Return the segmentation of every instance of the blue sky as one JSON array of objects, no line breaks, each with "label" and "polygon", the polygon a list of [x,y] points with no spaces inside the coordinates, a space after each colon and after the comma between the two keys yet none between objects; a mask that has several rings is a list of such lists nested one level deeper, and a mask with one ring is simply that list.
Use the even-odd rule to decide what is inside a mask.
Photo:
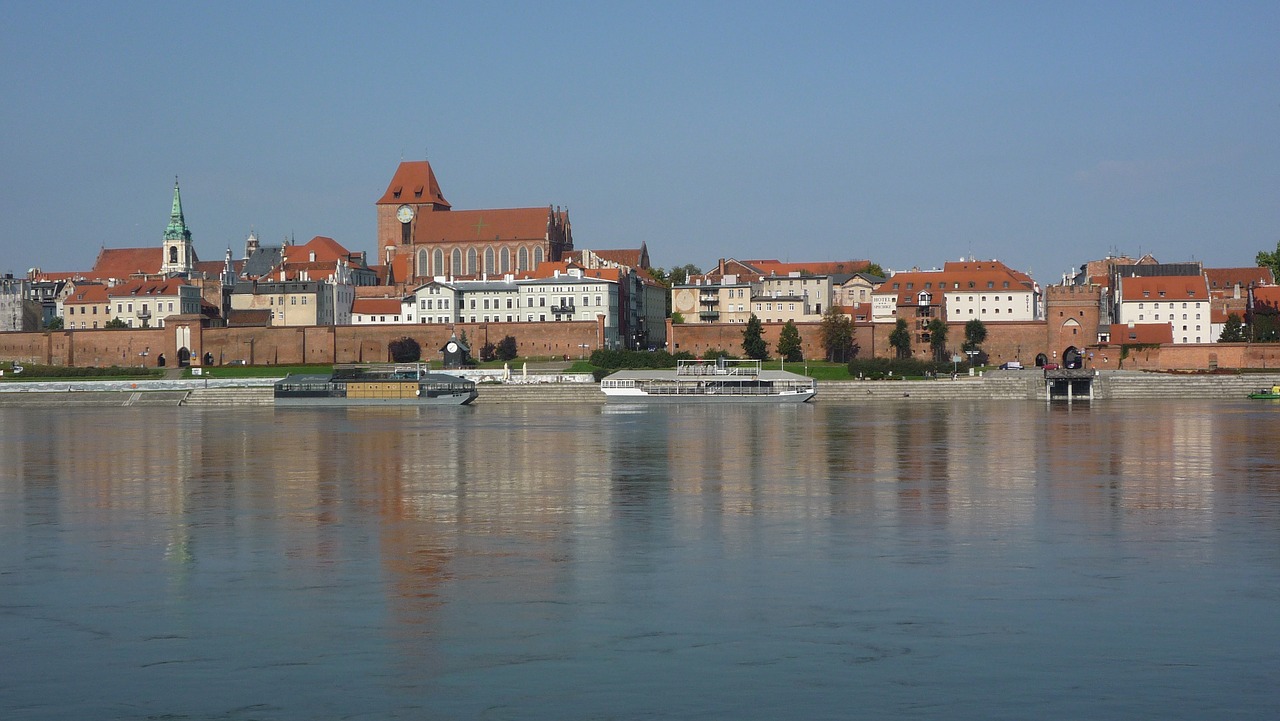
[{"label": "blue sky", "polygon": [[187,219],[202,259],[220,259],[228,246],[239,256],[250,228],[266,243],[328,235],[354,250],[375,250],[375,202],[401,160],[430,159],[447,198],[457,209],[557,205],[569,208],[578,248],[649,247],[654,265],[713,265],[718,257],[826,260],[869,258],[888,268],[933,267],[962,256],[997,258],[1050,284],[1069,268],[1116,251],[1221,266],[1246,265],[1280,238],[1280,3],[1118,3],[259,3],[10,3],[0,30],[0,271],[88,269],[100,247],[158,246],[167,221],[174,175],[180,176]]}]

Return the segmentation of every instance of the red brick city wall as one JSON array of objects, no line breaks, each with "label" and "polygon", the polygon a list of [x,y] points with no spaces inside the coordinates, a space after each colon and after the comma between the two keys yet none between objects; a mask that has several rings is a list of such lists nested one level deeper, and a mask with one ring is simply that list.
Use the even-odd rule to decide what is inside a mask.
[{"label": "red brick city wall", "polygon": [[144,365],[155,368],[162,353],[169,367],[177,366],[179,332],[183,326],[190,328],[189,348],[193,364],[201,364],[205,353],[211,354],[215,365],[239,360],[258,365],[315,363],[380,362],[389,361],[388,342],[401,337],[411,337],[421,344],[424,360],[439,359],[440,350],[454,333],[460,338],[465,332],[475,357],[486,341],[496,344],[508,335],[515,337],[520,357],[550,356],[579,358],[602,346],[605,330],[599,320],[552,323],[487,323],[447,325],[442,324],[249,328],[202,328],[196,323],[171,323],[164,329],[134,329],[55,331],[47,333],[0,333],[0,360],[76,366]]}]

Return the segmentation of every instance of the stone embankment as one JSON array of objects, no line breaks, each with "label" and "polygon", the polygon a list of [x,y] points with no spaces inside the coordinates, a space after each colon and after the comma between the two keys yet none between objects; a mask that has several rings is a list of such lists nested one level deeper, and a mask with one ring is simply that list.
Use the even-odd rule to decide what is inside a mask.
[{"label": "stone embankment", "polygon": [[[272,406],[270,379],[237,384],[189,384],[185,387],[173,387],[175,383],[155,384],[113,382],[64,384],[6,384],[0,388],[0,407],[111,406],[162,406],[223,407]],[[928,381],[820,381],[816,403],[844,403],[973,400],[977,401],[1026,400],[1047,401],[1045,378],[1041,372],[1028,370],[992,372],[980,377],[941,378]],[[1093,378],[1094,400],[1169,398],[1186,399],[1243,399],[1256,390],[1280,384],[1280,373],[1233,375],[1187,375],[1116,371],[1103,371]],[[606,398],[595,383],[481,383],[475,404],[566,403],[586,404],[603,403]]]}]

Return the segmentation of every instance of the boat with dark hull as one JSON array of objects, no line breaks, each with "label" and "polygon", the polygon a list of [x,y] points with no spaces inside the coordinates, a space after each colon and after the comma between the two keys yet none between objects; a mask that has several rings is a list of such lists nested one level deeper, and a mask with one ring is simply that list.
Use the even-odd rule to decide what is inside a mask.
[{"label": "boat with dark hull", "polygon": [[732,361],[721,358],[717,360],[680,360],[675,370],[624,370],[615,372],[601,381],[601,389],[611,403],[669,403],[684,402],[707,403],[802,403],[816,396],[816,381],[809,377],[780,370],[763,370],[760,360]]},{"label": "boat with dark hull", "polygon": [[431,372],[425,364],[368,364],[336,365],[332,374],[291,374],[274,384],[274,398],[276,406],[306,406],[463,405],[471,403],[478,395],[475,382],[450,374]]}]

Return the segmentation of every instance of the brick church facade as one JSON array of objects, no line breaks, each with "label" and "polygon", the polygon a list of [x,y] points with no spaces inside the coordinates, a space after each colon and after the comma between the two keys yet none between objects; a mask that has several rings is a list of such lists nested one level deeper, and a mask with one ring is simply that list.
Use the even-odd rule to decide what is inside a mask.
[{"label": "brick church facade", "polygon": [[454,210],[444,196],[428,161],[407,161],[400,164],[384,194],[376,203],[378,243],[381,259],[388,269],[387,283],[419,284],[435,277],[476,278],[535,270],[543,262],[558,262],[574,249],[568,211],[550,206],[542,207],[475,210]]}]

